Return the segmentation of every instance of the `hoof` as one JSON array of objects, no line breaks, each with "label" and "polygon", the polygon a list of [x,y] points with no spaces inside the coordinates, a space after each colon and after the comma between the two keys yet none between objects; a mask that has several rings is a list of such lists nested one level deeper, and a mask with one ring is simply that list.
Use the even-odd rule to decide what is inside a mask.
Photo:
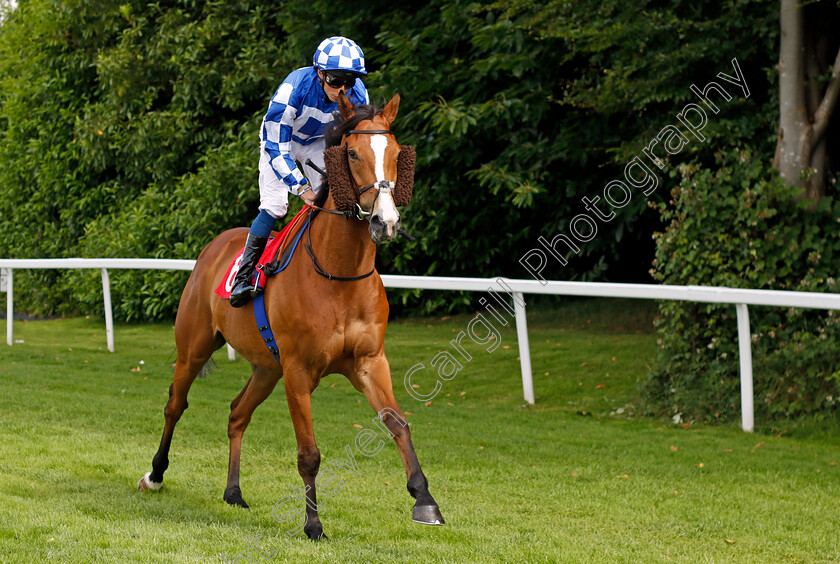
[{"label": "hoof", "polygon": [[425,505],[421,506],[415,505],[413,509],[413,514],[412,521],[418,523],[432,525],[444,525],[445,523],[437,505]]},{"label": "hoof", "polygon": [[149,490],[154,491],[158,491],[162,486],[162,482],[158,483],[154,482],[150,480],[151,471],[142,477],[138,483],[137,487],[139,492],[144,492]]},{"label": "hoof", "polygon": [[245,509],[249,509],[249,505],[245,502],[242,496],[239,486],[231,486],[226,489],[223,497],[226,502],[231,505],[239,506]]},{"label": "hoof", "polygon": [[324,541],[329,540],[327,536],[323,533],[323,528],[321,523],[317,522],[310,526],[305,526],[304,531],[308,538],[313,541]]}]

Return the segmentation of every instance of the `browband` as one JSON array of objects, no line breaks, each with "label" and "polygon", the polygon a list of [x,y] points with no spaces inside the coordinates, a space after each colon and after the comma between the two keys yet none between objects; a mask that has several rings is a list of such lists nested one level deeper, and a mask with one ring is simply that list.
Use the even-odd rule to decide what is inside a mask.
[{"label": "browband", "polygon": [[357,134],[387,134],[394,135],[392,131],[388,130],[352,130],[344,134],[346,135]]}]

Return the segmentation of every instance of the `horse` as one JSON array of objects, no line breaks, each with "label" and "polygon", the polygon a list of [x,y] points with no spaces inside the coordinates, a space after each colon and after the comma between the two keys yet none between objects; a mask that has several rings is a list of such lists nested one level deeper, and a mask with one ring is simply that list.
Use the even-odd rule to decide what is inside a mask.
[{"label": "horse", "polygon": [[158,490],[162,485],[175,426],[186,409],[189,389],[214,352],[227,343],[252,364],[251,377],[231,404],[228,428],[230,446],[228,474],[223,499],[229,504],[248,508],[240,488],[240,457],[243,434],[255,410],[271,393],[282,378],[298,449],[298,470],[305,487],[306,535],[314,541],[325,537],[317,509],[316,479],[321,459],[312,424],[311,395],[323,377],[334,373],[343,374],[365,397],[395,440],[405,469],[407,490],[416,501],[411,515],[414,522],[441,525],[445,522],[431,493],[412,444],[410,430],[394,397],[389,363],[383,348],[390,305],[375,265],[376,245],[396,238],[401,225],[397,205],[406,205],[411,196],[414,167],[414,148],[399,145],[390,128],[398,112],[400,96],[397,92],[381,111],[371,105],[353,105],[342,92],[333,130],[328,132],[325,156],[327,181],[310,212],[307,254],[295,252],[285,270],[265,284],[264,299],[268,321],[274,333],[279,363],[260,334],[252,307],[234,308],[214,291],[244,243],[248,229],[240,228],[223,232],[202,250],[180,299],[175,325],[177,358],[164,414],[165,423],[158,450],[152,459],[152,470],[137,483],[140,492]]}]

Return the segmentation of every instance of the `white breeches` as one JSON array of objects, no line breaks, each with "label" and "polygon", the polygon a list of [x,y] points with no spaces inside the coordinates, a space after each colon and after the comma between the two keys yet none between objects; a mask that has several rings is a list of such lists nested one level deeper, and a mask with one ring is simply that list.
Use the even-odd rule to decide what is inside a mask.
[{"label": "white breeches", "polygon": [[[261,149],[259,167],[260,210],[264,209],[276,218],[284,217],[288,209],[288,195],[290,191],[297,196],[300,186],[291,187],[283,181],[279,179],[271,166],[268,153]],[[325,141],[321,139],[317,142],[304,146],[293,144],[290,153],[309,182],[309,186],[316,192],[324,180],[321,174],[305,163],[310,160],[321,170],[325,168],[323,155],[325,147]]]}]

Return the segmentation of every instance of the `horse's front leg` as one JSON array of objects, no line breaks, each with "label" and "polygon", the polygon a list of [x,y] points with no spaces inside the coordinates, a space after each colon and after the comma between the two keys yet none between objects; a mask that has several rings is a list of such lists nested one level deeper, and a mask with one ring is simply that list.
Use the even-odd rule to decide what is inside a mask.
[{"label": "horse's front leg", "polygon": [[299,473],[304,483],[304,493],[306,501],[306,521],[304,527],[304,531],[309,539],[314,540],[326,539],[318,512],[316,489],[316,479],[320,465],[320,452],[316,445],[312,423],[311,410],[311,394],[313,390],[312,379],[308,371],[302,368],[289,370],[285,376],[285,384],[286,396],[298,446],[298,467]]},{"label": "horse's front leg", "polygon": [[404,416],[394,398],[389,364],[385,356],[383,354],[372,357],[357,358],[355,372],[351,381],[356,388],[364,393],[370,404],[393,436],[401,456],[407,477],[407,490],[416,500],[413,510],[413,522],[436,525],[443,525],[444,521],[437,504],[429,491],[427,479],[422,470],[414,449],[409,428]]}]

